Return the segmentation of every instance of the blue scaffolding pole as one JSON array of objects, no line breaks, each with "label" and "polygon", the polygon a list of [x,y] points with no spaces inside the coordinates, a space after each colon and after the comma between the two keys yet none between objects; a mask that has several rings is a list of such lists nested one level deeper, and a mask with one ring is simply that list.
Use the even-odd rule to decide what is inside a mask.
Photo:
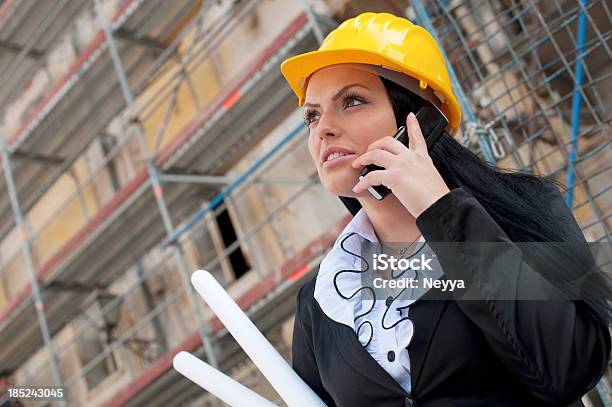
[{"label": "blue scaffolding pole", "polygon": [[237,188],[250,178],[259,167],[272,157],[291,140],[304,129],[304,124],[300,123],[269,151],[261,157],[254,163],[243,173],[225,187],[218,193],[205,205],[196,212],[185,222],[176,228],[175,232],[166,239],[162,244],[162,249],[177,242],[181,235],[193,228],[195,224],[205,216],[205,214],[213,210],[230,194]]},{"label": "blue scaffolding pole", "polygon": [[586,37],[587,21],[586,13],[584,9],[588,5],[588,0],[581,0],[583,7],[578,19],[577,36],[576,46],[577,50],[577,56],[575,68],[575,80],[572,98],[571,135],[571,144],[568,159],[568,166],[566,182],[567,191],[566,202],[569,208],[573,208],[573,202],[575,179],[575,167],[577,158],[578,140],[578,135],[580,127],[580,116],[582,104],[582,98],[581,89],[583,85],[583,73],[584,69],[583,60],[585,52],[584,46]]}]

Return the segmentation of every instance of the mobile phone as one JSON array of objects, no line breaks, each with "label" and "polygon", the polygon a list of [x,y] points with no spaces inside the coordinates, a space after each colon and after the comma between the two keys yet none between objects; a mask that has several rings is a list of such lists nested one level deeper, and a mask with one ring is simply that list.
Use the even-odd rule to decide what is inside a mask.
[{"label": "mobile phone", "polygon": [[[439,111],[434,105],[427,103],[416,112],[416,117],[427,144],[428,152],[439,138],[448,124],[448,121],[442,112]],[[368,188],[368,192],[376,199],[381,201],[392,191],[383,185],[376,185]],[[397,131],[393,137],[403,143],[404,145],[409,146],[409,143],[406,126],[401,126]],[[372,164],[362,167],[357,178],[360,180],[371,171],[382,170],[385,168]]]}]

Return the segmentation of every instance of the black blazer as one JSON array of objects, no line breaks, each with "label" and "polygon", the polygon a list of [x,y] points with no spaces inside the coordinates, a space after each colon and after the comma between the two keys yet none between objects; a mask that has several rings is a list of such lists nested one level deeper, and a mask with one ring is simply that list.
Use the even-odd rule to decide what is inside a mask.
[{"label": "black blazer", "polygon": [[[580,397],[594,387],[607,367],[611,346],[608,328],[582,310],[572,301],[497,301],[492,298],[482,301],[456,301],[450,293],[447,297],[426,300],[429,293],[410,306],[410,316],[416,330],[408,348],[411,366],[412,395],[408,395],[398,383],[376,362],[361,344],[352,328],[326,317],[314,297],[315,278],[299,291],[293,336],[292,355],[293,367],[306,383],[330,406],[423,406],[427,407],[494,406],[583,406]],[[438,200],[417,218],[417,225],[427,242],[460,241],[494,242],[507,237],[476,199],[465,188],[456,188]],[[583,235],[557,189],[549,188],[552,208],[568,217],[567,226]],[[445,272],[444,278],[452,278],[453,267],[446,267],[443,254],[436,252]],[[534,275],[516,280],[518,286],[533,283]],[[526,264],[517,264],[516,274],[525,275]]]}]

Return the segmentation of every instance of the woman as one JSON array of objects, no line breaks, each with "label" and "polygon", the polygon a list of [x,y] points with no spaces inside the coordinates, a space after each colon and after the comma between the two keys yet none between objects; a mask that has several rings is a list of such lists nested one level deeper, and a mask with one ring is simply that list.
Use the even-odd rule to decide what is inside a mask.
[{"label": "woman", "polygon": [[[299,291],[294,330],[293,367],[326,404],[344,406],[583,406],[579,398],[596,384],[607,366],[611,346],[605,313],[568,298],[567,279],[550,282],[543,277],[570,276],[577,267],[562,270],[559,250],[522,254],[515,242],[585,242],[582,233],[552,180],[518,172],[512,173],[488,165],[451,137],[460,124],[460,112],[440,50],[430,34],[406,20],[386,13],[365,13],[345,22],[327,36],[319,50],[289,58],[280,68],[305,109],[304,118],[309,128],[308,147],[324,188],[340,198],[354,216],[322,262],[318,274]],[[362,299],[363,283],[359,249],[372,242],[413,242],[410,259],[426,247],[437,254],[437,279],[449,281],[462,279],[476,301],[459,301],[462,294],[443,292],[430,296],[431,291],[417,301],[391,297]],[[429,103],[439,109],[448,120],[448,127],[429,150],[414,113]],[[495,251],[479,251],[476,259],[462,249],[446,250],[434,242],[494,242]],[[386,198],[377,201],[367,189],[381,184],[392,191]],[[408,128],[408,146],[391,137],[402,124]],[[356,181],[361,168],[372,164],[383,167]],[[533,296],[521,301],[509,301],[517,293],[527,293]],[[589,253],[572,266],[589,264]]]}]

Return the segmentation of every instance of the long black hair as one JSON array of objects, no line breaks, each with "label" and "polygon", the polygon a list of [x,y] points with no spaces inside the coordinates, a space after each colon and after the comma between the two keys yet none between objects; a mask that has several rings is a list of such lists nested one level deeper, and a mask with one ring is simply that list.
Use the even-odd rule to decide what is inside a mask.
[{"label": "long black hair", "polygon": [[[571,299],[582,299],[586,302],[579,305],[608,326],[612,325],[612,284],[609,278],[592,266],[594,260],[582,233],[570,210],[565,204],[560,193],[564,188],[552,177],[518,170],[504,169],[488,163],[462,145],[445,131],[428,152],[434,164],[450,190],[461,187],[473,195],[512,241],[526,249],[523,253],[527,261],[533,265],[539,264],[539,270]],[[400,85],[381,77],[392,105],[397,127],[404,125],[408,114],[417,111],[426,101]],[[353,216],[362,207],[356,198],[339,197]],[[536,250],[527,243],[517,242],[549,242],[548,246],[540,243]],[[573,242],[572,247],[557,242]],[[587,272],[590,277],[585,282]]]},{"label": "long black hair", "polygon": [[[429,152],[432,161],[450,190],[461,186],[473,195],[513,241],[564,241],[569,237],[564,235],[563,228],[556,227],[559,218],[550,209],[548,202],[542,199],[546,183],[552,183],[558,188],[563,189],[552,177],[532,174],[524,171],[503,169],[487,163],[470,150],[462,145],[445,131]],[[397,126],[405,125],[407,115],[411,112],[416,113],[423,103],[429,103],[405,88],[385,78],[380,77],[386,89],[393,108]],[[354,215],[362,207],[355,198],[340,197],[349,211]]]}]

